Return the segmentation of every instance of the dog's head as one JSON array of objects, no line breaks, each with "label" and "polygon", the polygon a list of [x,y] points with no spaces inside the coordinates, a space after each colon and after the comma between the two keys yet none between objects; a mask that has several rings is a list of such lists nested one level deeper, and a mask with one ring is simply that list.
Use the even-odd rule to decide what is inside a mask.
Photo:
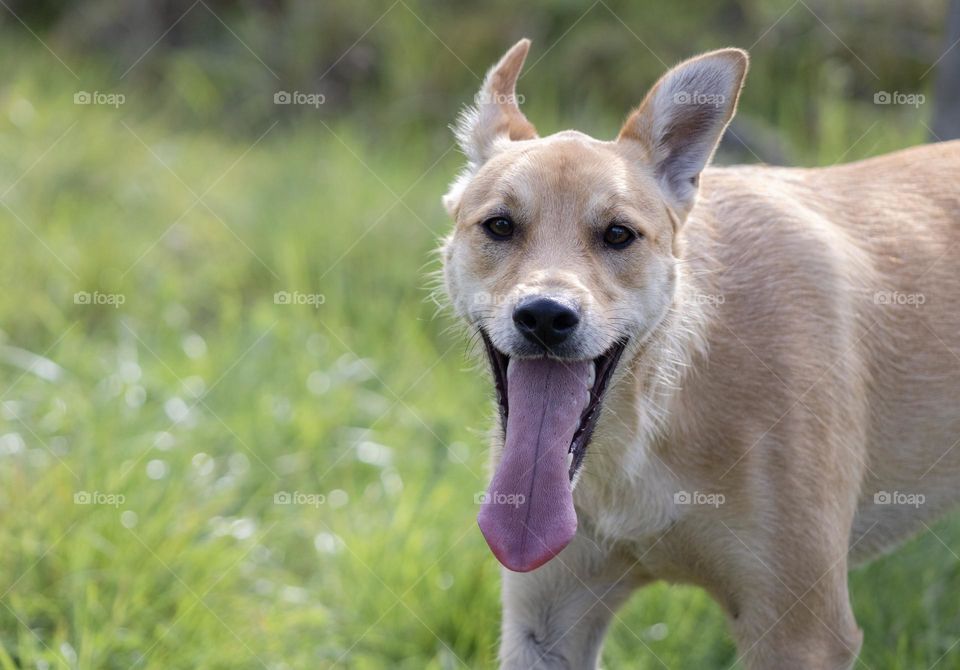
[{"label": "dog's head", "polygon": [[549,559],[568,543],[576,529],[571,486],[582,462],[604,396],[625,347],[643,340],[660,323],[673,301],[676,279],[676,237],[696,199],[699,178],[734,112],[748,62],[746,53],[735,48],[715,51],[684,62],[667,73],[629,116],[615,141],[600,141],[572,130],[541,138],[518,107],[515,86],[530,44],[522,39],[488,72],[474,105],[461,115],[455,133],[469,163],[442,200],[456,225],[443,246],[445,284],[456,313],[481,333],[493,371],[505,436],[504,448],[479,523],[494,553],[509,569],[531,570]]}]

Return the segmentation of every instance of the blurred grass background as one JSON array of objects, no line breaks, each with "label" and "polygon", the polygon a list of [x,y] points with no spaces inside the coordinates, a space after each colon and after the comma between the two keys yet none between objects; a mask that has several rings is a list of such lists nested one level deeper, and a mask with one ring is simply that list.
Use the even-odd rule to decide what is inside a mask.
[{"label": "blurred grass background", "polygon": [[[928,140],[935,63],[945,51],[945,3],[732,0],[664,3],[596,2],[344,2],[6,2],[0,10],[4,75],[0,84],[0,242],[5,250],[0,307],[0,668],[493,668],[498,628],[498,567],[476,528],[474,494],[485,488],[485,433],[490,413],[488,383],[469,368],[466,340],[429,298],[427,273],[437,267],[431,252],[448,225],[438,199],[462,161],[446,126],[475,93],[484,70],[521,35],[535,45],[520,85],[526,112],[544,134],[571,126],[607,138],[665,67],[699,51],[729,45],[750,48],[754,60],[736,124],[719,160],[819,165],[865,157]],[[861,664],[870,668],[960,668],[960,524],[946,520],[898,552],[852,574],[852,598],[866,638]],[[719,609],[694,588],[660,585],[639,593],[616,619],[603,654],[606,668],[723,668],[737,660]],[[875,105],[878,91],[926,94],[925,105]],[[319,106],[273,104],[277,91],[323,95]],[[122,105],[74,104],[77,92],[124,95]],[[278,291],[315,304],[282,304]]]}]

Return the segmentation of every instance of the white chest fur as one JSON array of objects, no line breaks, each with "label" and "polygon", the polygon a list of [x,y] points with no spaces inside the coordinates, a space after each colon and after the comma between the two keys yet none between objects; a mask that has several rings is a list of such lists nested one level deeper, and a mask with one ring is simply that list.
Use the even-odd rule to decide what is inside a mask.
[{"label": "white chest fur", "polygon": [[615,403],[606,407],[582,469],[575,484],[574,499],[578,514],[585,519],[603,541],[634,541],[663,533],[680,515],[680,509],[675,503],[675,495],[681,488],[678,478],[655,454],[651,447],[656,419],[645,412],[618,412]]}]

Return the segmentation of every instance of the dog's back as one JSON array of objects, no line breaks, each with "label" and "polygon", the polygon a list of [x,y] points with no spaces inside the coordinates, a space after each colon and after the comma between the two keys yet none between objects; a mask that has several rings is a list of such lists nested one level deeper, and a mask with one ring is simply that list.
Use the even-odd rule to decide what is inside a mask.
[{"label": "dog's back", "polygon": [[[855,560],[897,541],[956,499],[960,471],[960,141],[923,146],[851,164],[819,169],[788,169],[757,167],[719,168],[705,171],[701,199],[687,224],[689,270],[699,290],[717,298],[707,320],[708,360],[687,390],[686,406],[700,414],[674,417],[697,426],[711,478],[722,472],[732,496],[755,489],[759,481],[802,515],[805,497],[833,496],[840,489],[860,496],[851,538]],[[841,452],[791,453],[778,445],[806,443],[789,437],[794,430],[823,435],[824,443],[843,444]],[[708,436],[739,434],[751,448],[723,452]]]}]

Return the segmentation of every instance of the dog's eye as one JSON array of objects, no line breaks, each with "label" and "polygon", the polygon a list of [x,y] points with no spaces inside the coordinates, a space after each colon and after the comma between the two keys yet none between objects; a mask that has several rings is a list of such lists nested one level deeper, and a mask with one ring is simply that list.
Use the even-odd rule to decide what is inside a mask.
[{"label": "dog's eye", "polygon": [[482,224],[490,236],[497,240],[505,240],[511,238],[514,232],[514,223],[505,217],[495,217],[487,220]]},{"label": "dog's eye", "polygon": [[604,243],[609,247],[615,249],[623,249],[633,242],[636,238],[636,234],[630,229],[622,225],[616,224],[611,224],[605,231],[603,237]]}]

